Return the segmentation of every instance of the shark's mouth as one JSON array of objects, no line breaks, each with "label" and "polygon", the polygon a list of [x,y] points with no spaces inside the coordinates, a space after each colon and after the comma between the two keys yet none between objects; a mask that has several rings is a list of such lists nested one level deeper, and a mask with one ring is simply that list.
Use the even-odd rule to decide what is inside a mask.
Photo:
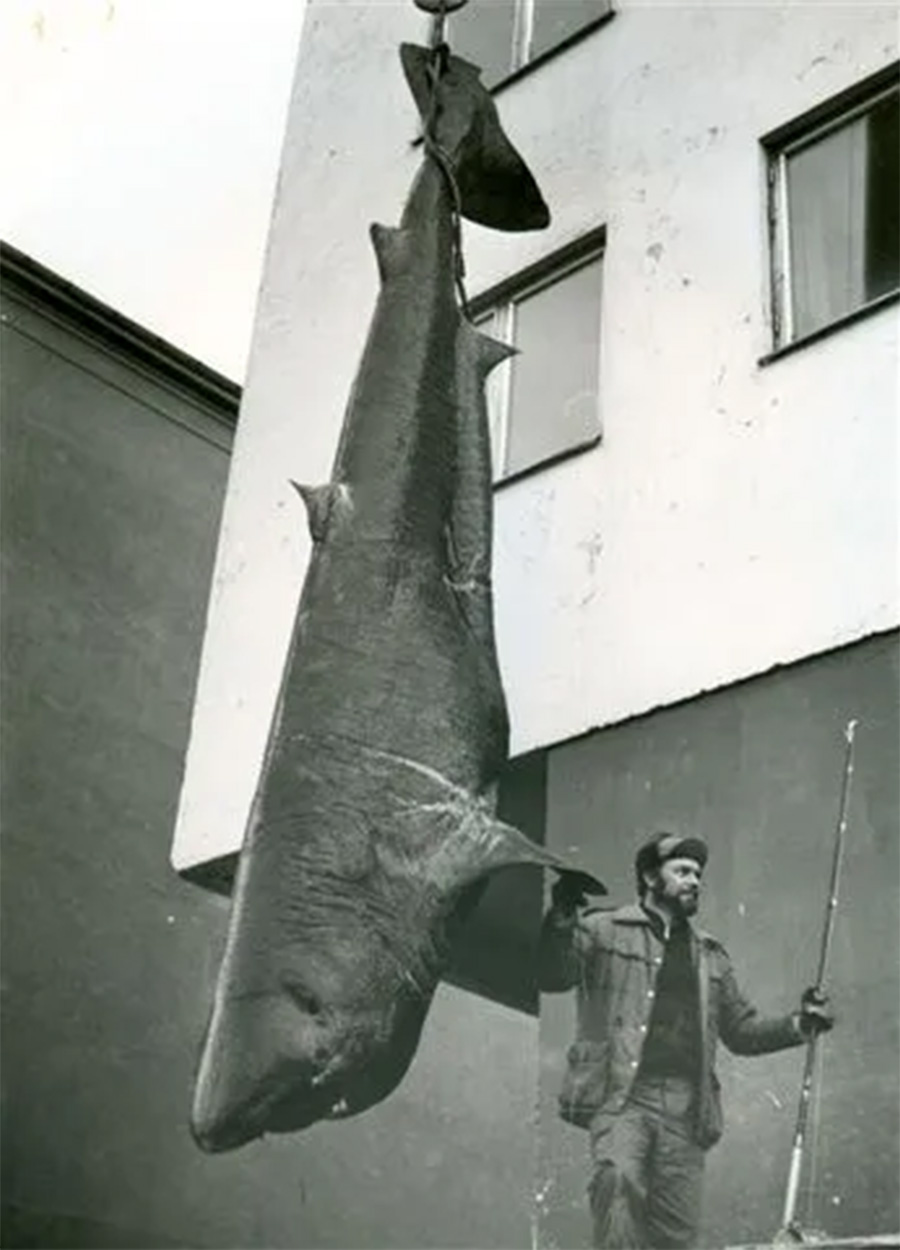
[{"label": "shark's mouth", "polygon": [[320,1121],[335,1121],[349,1118],[366,1110],[383,1096],[383,1092],[366,1082],[354,1082],[352,1086],[346,1077],[327,1080],[324,1076],[309,1081],[304,1088],[286,1091],[280,1102],[273,1102],[260,1109],[259,1118],[264,1124],[264,1132],[285,1133],[300,1130]]},{"label": "shark's mouth", "polygon": [[284,1077],[277,1088],[270,1089],[265,1097],[259,1098],[254,1105],[234,1106],[225,1115],[209,1120],[195,1115],[192,1127],[193,1135],[205,1152],[216,1153],[236,1149],[269,1133],[280,1134],[302,1130],[319,1121],[343,1119],[364,1109],[367,1103],[352,1102],[337,1084],[313,1085],[308,1080],[301,1082]]},{"label": "shark's mouth", "polygon": [[336,1084],[327,1086],[312,1086],[300,1091],[288,1092],[280,1103],[271,1104],[264,1109],[260,1117],[264,1124],[266,1132],[283,1133],[296,1131],[321,1120],[336,1120],[346,1118],[365,1108],[362,1104],[354,1103]]}]

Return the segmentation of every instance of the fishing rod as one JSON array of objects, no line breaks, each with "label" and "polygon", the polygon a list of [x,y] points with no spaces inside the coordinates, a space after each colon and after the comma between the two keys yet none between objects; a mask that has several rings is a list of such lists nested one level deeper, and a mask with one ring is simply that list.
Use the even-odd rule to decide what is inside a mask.
[{"label": "fishing rod", "polygon": [[[808,1040],[799,1101],[794,1141],[791,1157],[781,1227],[775,1239],[777,1243],[802,1242],[806,1239],[796,1220],[796,1208],[808,1127],[811,1096],[813,1086],[817,1053],[818,1032],[814,1030]],[[821,996],[830,951],[837,905],[840,874],[843,858],[851,784],[854,768],[854,739],[857,720],[849,720],[845,730],[845,753],[839,811],[832,858],[830,881],[816,977],[812,993],[816,996]]]}]

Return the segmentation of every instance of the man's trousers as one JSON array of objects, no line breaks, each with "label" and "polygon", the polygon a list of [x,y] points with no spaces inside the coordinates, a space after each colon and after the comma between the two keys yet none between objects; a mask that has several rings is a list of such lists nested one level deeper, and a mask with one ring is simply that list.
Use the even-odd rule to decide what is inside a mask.
[{"label": "man's trousers", "polygon": [[681,1078],[638,1079],[621,1114],[603,1118],[591,1128],[592,1176],[589,1192],[594,1225],[594,1246],[600,1250],[693,1250],[697,1246],[704,1152],[693,1140],[691,1110],[694,1084]]}]

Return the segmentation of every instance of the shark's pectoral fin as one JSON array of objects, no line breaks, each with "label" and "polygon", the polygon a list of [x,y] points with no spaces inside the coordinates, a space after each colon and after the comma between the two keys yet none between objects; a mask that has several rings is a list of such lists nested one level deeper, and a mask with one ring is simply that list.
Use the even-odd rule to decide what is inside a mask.
[{"label": "shark's pectoral fin", "polygon": [[533,842],[516,828],[498,820],[490,822],[490,844],[482,869],[485,873],[517,864],[532,864],[553,870],[562,875],[577,877],[585,894],[606,894],[607,890],[604,884],[591,874],[571,865],[564,859],[548,849]]},{"label": "shark's pectoral fin", "polygon": [[566,879],[583,894],[590,895],[606,895],[608,891],[601,881],[592,874],[581,869],[566,866],[559,869],[560,876]]},{"label": "shark's pectoral fin", "polygon": [[349,491],[346,486],[334,483],[317,486],[311,486],[293,481],[291,483],[301,496],[305,505],[311,538],[316,543],[324,541],[336,515],[346,513],[350,507]]},{"label": "shark's pectoral fin", "polygon": [[531,840],[514,827],[480,812],[465,830],[460,845],[465,854],[442,861],[441,868],[452,876],[452,887],[461,889],[470,886],[491,873],[511,866],[530,865],[554,870],[560,874],[576,877],[583,893],[592,894],[607,894],[606,886],[591,874],[570,864],[563,858]]}]

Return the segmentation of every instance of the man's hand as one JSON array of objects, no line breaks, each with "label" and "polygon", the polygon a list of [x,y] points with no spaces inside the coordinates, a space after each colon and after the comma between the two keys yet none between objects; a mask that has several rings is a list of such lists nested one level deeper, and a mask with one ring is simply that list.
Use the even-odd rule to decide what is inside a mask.
[{"label": "man's hand", "polygon": [[800,1028],[805,1036],[813,1036],[830,1030],[834,1023],[834,1015],[831,1009],[828,997],[814,986],[805,990],[801,998],[800,1017]]},{"label": "man's hand", "polygon": [[552,904],[555,909],[564,913],[574,912],[577,907],[587,901],[583,881],[579,875],[563,872],[553,885],[551,891]]}]

